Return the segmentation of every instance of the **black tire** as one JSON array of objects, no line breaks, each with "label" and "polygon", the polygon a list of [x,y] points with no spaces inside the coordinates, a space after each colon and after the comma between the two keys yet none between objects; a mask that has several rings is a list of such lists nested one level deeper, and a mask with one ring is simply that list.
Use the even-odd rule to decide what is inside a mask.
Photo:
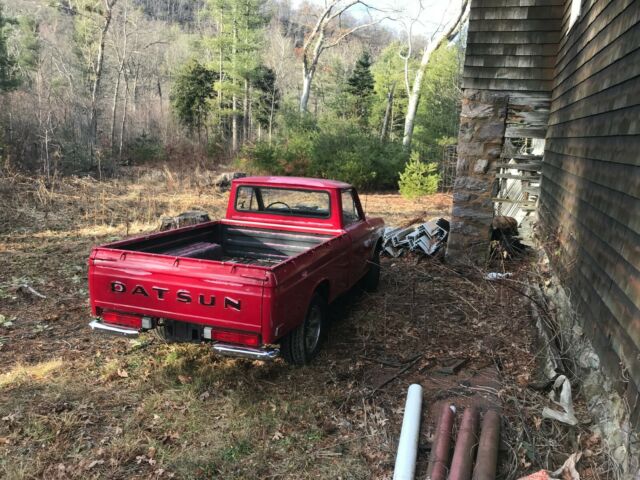
[{"label": "black tire", "polygon": [[293,365],[307,365],[318,353],[325,336],[327,327],[327,303],[323,296],[316,292],[312,297],[303,324],[298,327],[285,336],[281,342],[281,354],[286,362]]},{"label": "black tire", "polygon": [[380,251],[377,246],[372,258],[368,261],[370,262],[370,266],[368,271],[365,275],[362,280],[362,287],[365,291],[370,292],[375,292],[377,289],[379,284],[381,267],[380,266]]}]

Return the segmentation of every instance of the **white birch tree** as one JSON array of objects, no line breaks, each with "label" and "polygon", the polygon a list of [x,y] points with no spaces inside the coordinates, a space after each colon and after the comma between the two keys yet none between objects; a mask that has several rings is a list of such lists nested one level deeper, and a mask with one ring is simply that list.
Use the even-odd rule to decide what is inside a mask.
[{"label": "white birch tree", "polygon": [[469,0],[463,0],[459,10],[451,21],[445,24],[444,28],[436,30],[429,40],[423,51],[420,64],[416,72],[412,87],[409,85],[408,62],[409,56],[411,52],[411,37],[413,21],[408,31],[409,53],[405,58],[405,80],[409,98],[404,128],[403,142],[403,146],[406,150],[410,150],[415,123],[415,119],[420,99],[423,81],[425,72],[432,54],[443,42],[452,40],[457,34],[468,16],[470,3]]}]

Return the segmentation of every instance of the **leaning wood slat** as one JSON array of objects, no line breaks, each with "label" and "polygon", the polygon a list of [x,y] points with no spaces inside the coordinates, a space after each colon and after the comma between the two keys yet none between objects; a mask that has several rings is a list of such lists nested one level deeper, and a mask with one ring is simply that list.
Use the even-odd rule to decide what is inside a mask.
[{"label": "leaning wood slat", "polygon": [[529,176],[523,175],[509,174],[499,173],[494,176],[499,179],[506,179],[519,180],[531,182],[538,182],[542,179],[541,178],[540,176],[535,176],[531,175]]},{"label": "leaning wood slat", "polygon": [[526,199],[522,199],[522,200],[506,198],[495,197],[490,200],[495,203],[500,203],[517,204],[522,206],[522,208],[531,207],[535,207],[536,203],[535,202],[531,202],[531,200]]},{"label": "leaning wood slat", "polygon": [[507,157],[517,162],[520,161],[528,161],[535,162],[533,161],[542,162],[543,158],[543,156],[541,155],[525,154],[521,154],[517,155],[514,155]]},{"label": "leaning wood slat", "polygon": [[503,168],[520,170],[527,171],[541,171],[542,163],[521,164],[505,163],[498,163],[494,165],[497,168]]},{"label": "leaning wood slat", "polygon": [[522,127],[516,126],[507,126],[505,133],[505,137],[510,138],[529,138],[544,139],[546,134],[547,129],[543,127],[533,128]]}]

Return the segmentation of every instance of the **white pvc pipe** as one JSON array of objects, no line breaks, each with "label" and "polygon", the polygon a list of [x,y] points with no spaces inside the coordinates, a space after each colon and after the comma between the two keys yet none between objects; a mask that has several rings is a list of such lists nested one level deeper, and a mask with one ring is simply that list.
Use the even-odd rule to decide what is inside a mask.
[{"label": "white pvc pipe", "polygon": [[408,390],[402,427],[399,441],[394,472],[393,480],[414,480],[420,427],[422,408],[422,387],[417,384],[412,384]]}]

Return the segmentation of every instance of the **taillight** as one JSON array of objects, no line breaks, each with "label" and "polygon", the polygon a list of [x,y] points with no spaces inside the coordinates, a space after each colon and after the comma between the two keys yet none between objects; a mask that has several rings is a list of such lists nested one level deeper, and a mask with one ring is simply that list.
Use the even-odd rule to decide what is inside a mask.
[{"label": "taillight", "polygon": [[210,339],[222,342],[251,346],[259,346],[259,337],[254,334],[248,334],[233,332],[212,330],[208,331],[205,327],[204,338]]},{"label": "taillight", "polygon": [[112,311],[103,311],[102,314],[102,320],[106,323],[129,327],[137,329],[142,329],[142,317],[140,316]]}]

